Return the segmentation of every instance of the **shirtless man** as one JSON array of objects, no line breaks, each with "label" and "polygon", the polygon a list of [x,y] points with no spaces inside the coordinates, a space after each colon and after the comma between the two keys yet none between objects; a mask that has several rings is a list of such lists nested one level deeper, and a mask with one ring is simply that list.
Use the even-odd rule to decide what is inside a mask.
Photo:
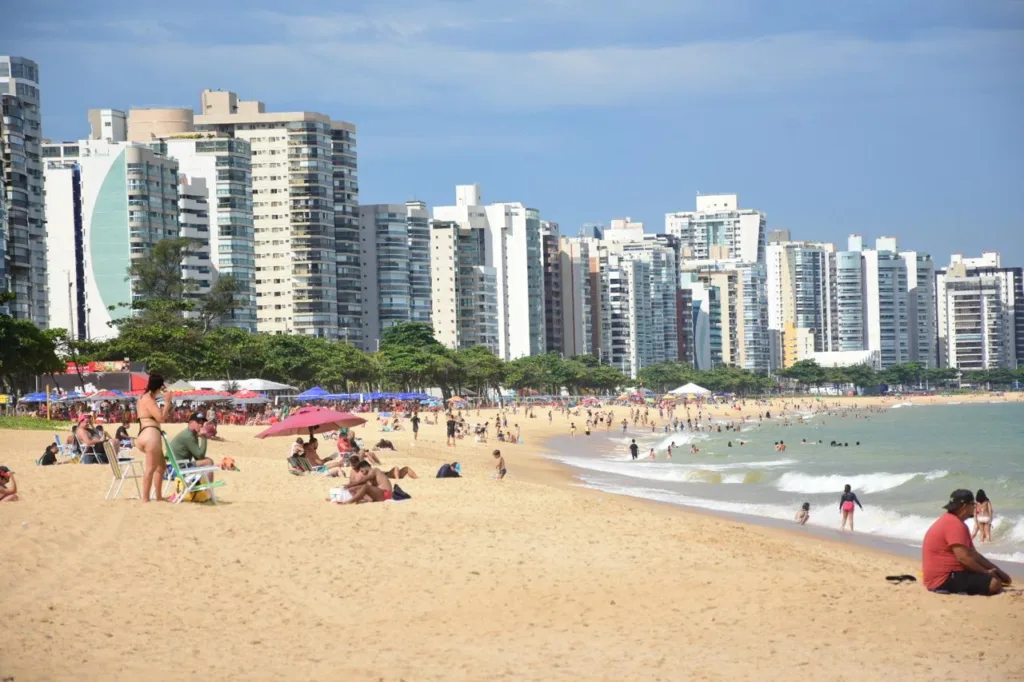
[{"label": "shirtless man", "polygon": [[352,498],[341,504],[351,504],[365,501],[380,502],[393,499],[393,488],[390,480],[385,473],[372,467],[369,462],[362,460],[357,467],[357,471],[352,474],[353,479],[358,475],[363,482],[351,483],[347,487],[352,494]]}]

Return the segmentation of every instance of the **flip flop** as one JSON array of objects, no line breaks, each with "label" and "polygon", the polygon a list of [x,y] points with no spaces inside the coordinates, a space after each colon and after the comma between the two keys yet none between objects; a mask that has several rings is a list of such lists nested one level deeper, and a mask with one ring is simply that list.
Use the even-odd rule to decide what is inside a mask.
[{"label": "flip flop", "polygon": [[900,584],[904,582],[916,582],[916,578],[914,576],[906,574],[898,575],[886,576],[886,580],[894,584]]}]

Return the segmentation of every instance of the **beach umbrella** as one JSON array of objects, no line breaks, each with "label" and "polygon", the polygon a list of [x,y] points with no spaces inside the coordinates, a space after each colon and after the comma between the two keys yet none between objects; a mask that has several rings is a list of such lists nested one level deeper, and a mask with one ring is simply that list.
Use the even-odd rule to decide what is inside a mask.
[{"label": "beach umbrella", "polygon": [[296,400],[304,401],[313,400],[321,400],[330,393],[321,387],[313,387],[295,397]]},{"label": "beach umbrella", "polygon": [[367,420],[352,414],[315,406],[306,406],[292,413],[285,419],[256,435],[257,439],[275,436],[303,436],[357,426],[364,424]]},{"label": "beach umbrella", "polygon": [[466,399],[463,397],[458,396],[454,396],[450,398],[449,397],[448,402],[456,402],[463,401]]},{"label": "beach umbrella", "polygon": [[18,402],[46,402],[46,394],[42,392],[37,393],[30,393],[25,395],[20,398]]}]

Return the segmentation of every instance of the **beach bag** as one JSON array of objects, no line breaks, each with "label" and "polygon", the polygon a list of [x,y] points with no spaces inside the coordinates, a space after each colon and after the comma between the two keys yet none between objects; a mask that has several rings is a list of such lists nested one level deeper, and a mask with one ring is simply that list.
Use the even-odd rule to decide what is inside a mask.
[{"label": "beach bag", "polygon": [[398,485],[394,485],[392,492],[392,499],[396,501],[402,500],[406,500],[412,497],[407,493]]},{"label": "beach bag", "polygon": [[[182,500],[188,502],[194,502],[201,503],[210,501],[213,495],[212,491],[208,490],[190,492],[183,497]],[[176,482],[176,495],[181,496],[185,488],[184,482],[179,478]]]}]

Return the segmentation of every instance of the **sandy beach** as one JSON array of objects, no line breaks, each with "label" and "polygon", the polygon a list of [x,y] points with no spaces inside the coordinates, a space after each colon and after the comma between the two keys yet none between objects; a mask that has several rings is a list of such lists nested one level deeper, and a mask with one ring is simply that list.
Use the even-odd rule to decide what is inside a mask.
[{"label": "sandy beach", "polygon": [[[380,434],[372,423],[356,432],[369,444],[384,436],[397,446],[383,463],[412,466],[422,478],[400,482],[412,500],[341,507],[323,501],[338,479],[288,475],[285,459],[290,439],[254,439],[258,428],[220,427],[226,441],[209,444],[212,457],[233,456],[241,471],[225,473],[218,505],[141,504],[138,500],[104,501],[111,469],[100,465],[33,466],[51,433],[3,430],[0,462],[15,470],[22,502],[0,505],[3,536],[4,616],[0,621],[0,679],[27,680],[179,680],[207,677],[230,680],[794,680],[945,679],[952,675],[991,681],[1024,680],[1024,592],[1016,590],[993,598],[937,596],[918,585],[890,586],[885,575],[920,572],[918,561],[806,533],[767,528],[575,487],[569,473],[543,457],[545,439],[568,432],[568,420],[558,414],[549,426],[545,407],[532,418],[508,415],[523,428],[521,445],[460,441],[455,449],[445,447],[444,425],[423,425],[418,445],[409,431]],[[464,479],[434,479],[437,467],[454,459],[462,463]],[[508,480],[492,481],[495,446],[506,456]],[[855,399],[862,404],[893,404],[896,400]],[[948,399],[912,397],[917,405]],[[1000,398],[955,396],[957,402]],[[493,416],[466,412],[469,422]],[[767,408],[748,403],[745,414]],[[167,426],[172,436],[186,426]]]}]

